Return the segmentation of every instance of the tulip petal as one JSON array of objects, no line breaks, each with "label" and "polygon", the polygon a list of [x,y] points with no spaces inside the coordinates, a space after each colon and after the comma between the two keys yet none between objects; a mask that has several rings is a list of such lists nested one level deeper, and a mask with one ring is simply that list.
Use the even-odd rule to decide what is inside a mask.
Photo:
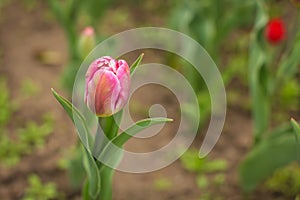
[{"label": "tulip petal", "polygon": [[87,71],[86,76],[86,82],[85,101],[91,111],[95,112],[97,116],[101,117],[105,117],[110,116],[115,113],[119,111],[123,108],[127,101],[129,92],[130,76],[130,71],[128,65],[125,60],[121,60],[117,61],[107,55],[96,60],[92,63]]},{"label": "tulip petal", "polygon": [[102,71],[102,75],[100,80],[98,81],[96,90],[95,95],[95,110],[97,115],[100,116],[109,116],[115,113],[115,106],[117,97],[120,91],[120,83],[117,77],[113,72],[106,70],[100,71]]},{"label": "tulip petal", "polygon": [[121,87],[117,102],[116,101],[116,106],[117,108],[121,107],[122,108],[127,102],[129,93],[130,79],[130,71],[127,63],[123,60],[120,60],[117,62],[119,66],[118,67],[116,75],[117,76],[119,81],[120,81],[120,87]]}]

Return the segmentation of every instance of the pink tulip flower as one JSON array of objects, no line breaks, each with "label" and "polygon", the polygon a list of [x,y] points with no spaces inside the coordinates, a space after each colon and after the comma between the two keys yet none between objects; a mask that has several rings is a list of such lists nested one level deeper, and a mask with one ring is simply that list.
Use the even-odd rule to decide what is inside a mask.
[{"label": "pink tulip flower", "polygon": [[98,117],[107,117],[112,115],[118,112],[124,107],[127,102],[129,94],[130,78],[130,71],[128,65],[125,60],[116,60],[108,56],[104,56],[99,58],[92,62],[87,71],[86,76],[85,102],[91,111],[92,110]]},{"label": "pink tulip flower", "polygon": [[78,51],[81,58],[81,59],[85,59],[85,58],[93,49],[96,45],[96,42],[94,28],[90,26],[87,26],[82,32],[79,38],[78,47]]}]

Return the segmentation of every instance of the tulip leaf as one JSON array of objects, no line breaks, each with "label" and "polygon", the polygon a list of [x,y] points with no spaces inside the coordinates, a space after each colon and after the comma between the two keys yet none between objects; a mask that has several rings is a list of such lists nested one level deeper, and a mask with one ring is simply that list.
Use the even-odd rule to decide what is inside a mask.
[{"label": "tulip leaf", "polygon": [[288,164],[296,160],[298,156],[297,149],[299,146],[292,134],[282,134],[282,136],[275,139],[269,140],[263,140],[250,151],[242,162],[239,169],[240,180],[243,188],[246,192],[252,192],[259,183],[267,178],[272,175],[275,170]]},{"label": "tulip leaf", "polygon": [[300,33],[298,33],[295,39],[295,41],[293,47],[285,58],[284,56],[279,66],[279,68],[276,75],[278,76],[276,78],[277,84],[276,86],[279,86],[283,83],[280,81],[285,81],[287,80],[294,75],[297,71],[300,61],[299,52],[300,54]]},{"label": "tulip leaf", "polygon": [[89,188],[89,184],[88,180],[85,180],[85,181],[83,185],[81,193],[82,191],[82,199],[85,200],[90,200],[89,191],[88,193]]},{"label": "tulip leaf", "polygon": [[84,146],[83,149],[84,155],[83,160],[83,164],[85,169],[87,173],[88,183],[87,181],[88,187],[88,194],[94,199],[96,199],[100,192],[101,183],[100,174],[96,163],[93,157],[87,150]]},{"label": "tulip leaf", "polygon": [[[70,102],[66,99],[60,95],[53,89],[51,89],[53,94],[57,100],[62,106],[69,116],[75,125],[76,127],[79,134],[79,136],[82,142],[89,152],[91,152],[91,143],[92,141],[90,133],[85,119],[78,109]],[[76,123],[76,125],[75,122],[79,122],[81,123]]]},{"label": "tulip leaf", "polygon": [[299,142],[300,136],[300,127],[298,123],[292,118],[291,121],[291,123],[295,133],[296,133],[296,137]]},{"label": "tulip leaf", "polygon": [[297,148],[298,158],[298,162],[300,162],[300,127],[298,123],[297,123],[292,117],[291,122],[294,132],[296,139],[297,144],[298,144],[297,146],[298,150]]},{"label": "tulip leaf", "polygon": [[268,70],[268,61],[267,48],[266,44],[264,40],[264,30],[269,18],[266,8],[265,2],[266,1],[262,0],[257,2],[257,16],[255,21],[254,30],[254,34],[252,35],[249,56],[249,83],[252,101],[252,108],[254,125],[255,142],[258,142],[260,139],[262,134],[267,130],[270,116],[270,108],[269,91],[268,87],[270,81],[269,78],[270,76]]},{"label": "tulip leaf", "polygon": [[138,66],[143,58],[144,54],[143,52],[141,55],[140,53],[140,55],[134,62],[130,67],[130,73],[132,76],[135,70]]},{"label": "tulip leaf", "polygon": [[173,120],[174,119],[158,117],[156,118],[149,118],[141,120],[137,122],[126,130],[117,136],[112,140],[112,143],[116,144],[118,147],[122,147],[127,141],[137,133],[153,125],[154,125],[167,122],[172,122]]},{"label": "tulip leaf", "polygon": [[138,121],[133,125],[126,130],[115,137],[105,146],[99,157],[100,161],[104,163],[109,163],[109,166],[113,168],[113,167],[117,165],[121,159],[123,153],[122,148],[125,143],[136,134],[145,129],[153,125],[154,125],[167,122],[172,122],[173,120],[174,119],[158,117],[156,118],[149,118]]}]

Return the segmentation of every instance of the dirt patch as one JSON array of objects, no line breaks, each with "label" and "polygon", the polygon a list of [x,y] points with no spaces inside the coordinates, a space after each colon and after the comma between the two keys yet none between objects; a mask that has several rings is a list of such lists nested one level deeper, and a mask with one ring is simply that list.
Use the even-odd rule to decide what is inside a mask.
[{"label": "dirt patch", "polygon": [[[2,15],[5,16],[1,23],[0,36],[0,45],[3,53],[0,68],[1,76],[5,76],[8,81],[12,99],[20,98],[20,88],[24,80],[30,78],[41,87],[41,91],[38,95],[23,101],[20,109],[14,114],[13,118],[17,123],[11,122],[11,131],[14,132],[14,126],[24,126],[24,122],[29,119],[40,121],[41,116],[48,111],[55,115],[55,130],[47,139],[46,146],[23,158],[20,164],[11,168],[1,168],[0,175],[0,199],[20,199],[27,184],[27,176],[32,173],[36,173],[45,181],[52,181],[56,183],[60,191],[64,192],[68,199],[80,199],[80,190],[72,189],[69,184],[66,171],[60,169],[57,163],[67,149],[76,143],[77,137],[72,124],[65,113],[51,95],[50,88],[60,88],[60,76],[67,61],[67,47],[64,35],[59,26],[53,21],[46,22],[44,18],[43,7],[28,13],[17,3],[12,3],[4,8]],[[113,184],[114,198],[119,200],[162,199],[190,200],[199,199],[202,192],[195,184],[195,174],[184,170],[178,160],[171,165],[161,170],[145,174],[131,174],[116,172]],[[210,157],[226,159],[230,165],[226,173],[226,183],[220,188],[211,188],[212,193],[217,193],[225,199],[238,200],[246,198],[239,186],[237,172],[238,164],[251,146],[252,130],[249,116],[230,108],[229,109],[224,130]],[[62,59],[60,65],[46,66],[42,64],[35,58],[36,52],[42,49],[58,52]],[[153,138],[150,143],[141,143],[136,140],[129,141],[130,148],[137,150],[142,147],[146,149],[156,147],[163,141],[169,141],[172,135],[172,127],[157,138]],[[154,181],[162,177],[167,178],[173,183],[173,187],[167,190],[159,191],[153,187]],[[277,199],[271,194],[258,190],[246,199]],[[169,96],[166,92],[149,88],[148,92],[164,98]],[[203,136],[200,135],[192,146],[199,149]],[[167,108],[173,109],[172,104],[167,101]]]}]

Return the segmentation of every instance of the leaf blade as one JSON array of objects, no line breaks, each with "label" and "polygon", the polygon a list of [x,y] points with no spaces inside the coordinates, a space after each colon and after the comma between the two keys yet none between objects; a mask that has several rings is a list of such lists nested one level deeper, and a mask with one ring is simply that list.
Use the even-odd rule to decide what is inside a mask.
[{"label": "leaf blade", "polygon": [[[76,126],[79,136],[82,142],[89,152],[91,152],[92,142],[91,135],[84,117],[83,116],[77,108],[70,102],[67,99],[60,95],[52,88],[52,92],[57,101],[58,101],[67,113],[70,118],[75,126]],[[75,125],[75,122],[79,122],[81,123],[76,123]]]},{"label": "leaf blade", "polygon": [[156,118],[149,118],[138,121],[126,130],[112,139],[103,149],[103,150],[98,158],[102,163],[104,163],[112,168],[113,168],[118,164],[122,157],[123,152],[122,147],[126,142],[136,134],[142,130],[154,125],[167,122],[172,122],[173,120],[174,119],[158,117]]},{"label": "leaf blade", "polygon": [[84,146],[83,148],[82,146],[84,154],[83,160],[83,164],[87,174],[88,180],[88,193],[94,200],[99,195],[101,186],[101,182],[99,170],[98,171],[97,165],[93,157]]},{"label": "leaf blade", "polygon": [[[297,159],[297,148],[298,144],[296,143],[295,139],[292,134],[288,134],[285,136],[279,137],[275,139],[269,140],[264,140],[250,151],[239,167],[239,175],[241,183],[243,188],[246,192],[250,192],[254,190],[259,183],[264,180],[271,175],[277,169],[284,166]],[[273,155],[276,155],[276,159],[275,159]]]},{"label": "leaf blade", "polygon": [[148,118],[141,120],[137,122],[126,130],[117,136],[112,140],[113,143],[120,147],[124,145],[129,139],[142,130],[154,125],[167,122],[172,122],[173,120],[174,119],[157,117],[158,118]]},{"label": "leaf blade", "polygon": [[130,67],[130,75],[133,75],[134,72],[139,65],[142,59],[143,59],[144,53],[140,54],[140,55],[134,62]]}]

